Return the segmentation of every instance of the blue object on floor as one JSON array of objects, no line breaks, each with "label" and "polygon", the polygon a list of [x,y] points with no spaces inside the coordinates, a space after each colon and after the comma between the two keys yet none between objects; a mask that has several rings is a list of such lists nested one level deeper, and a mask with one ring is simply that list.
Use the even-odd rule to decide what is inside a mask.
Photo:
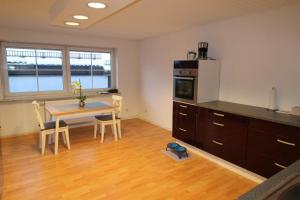
[{"label": "blue object on floor", "polygon": [[185,152],[186,150],[186,148],[181,146],[179,146],[175,148],[176,151],[181,152]]},{"label": "blue object on floor", "polygon": [[174,143],[168,143],[166,149],[166,151],[170,150],[173,153],[179,157],[180,160],[183,157],[188,157],[187,149],[186,148],[181,146],[177,143],[173,142]]},{"label": "blue object on floor", "polygon": [[179,144],[175,143],[168,143],[167,148],[176,149],[174,148],[179,147]]}]

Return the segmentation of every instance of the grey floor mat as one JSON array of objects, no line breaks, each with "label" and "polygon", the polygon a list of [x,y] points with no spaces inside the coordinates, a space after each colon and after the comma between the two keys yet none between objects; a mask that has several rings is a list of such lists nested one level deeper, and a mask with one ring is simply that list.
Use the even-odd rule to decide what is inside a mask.
[{"label": "grey floor mat", "polygon": [[190,155],[188,157],[184,157],[180,159],[179,159],[177,155],[176,155],[170,151],[162,150],[163,153],[174,160],[178,162],[181,162],[188,159],[191,159],[191,155],[188,151],[188,155]]}]

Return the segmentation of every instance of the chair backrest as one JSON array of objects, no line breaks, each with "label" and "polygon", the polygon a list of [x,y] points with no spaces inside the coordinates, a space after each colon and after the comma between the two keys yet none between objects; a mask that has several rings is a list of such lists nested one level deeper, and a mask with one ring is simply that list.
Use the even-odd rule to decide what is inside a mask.
[{"label": "chair backrest", "polygon": [[122,107],[122,101],[123,97],[121,96],[116,95],[112,95],[112,99],[113,101],[112,103],[114,107],[115,105],[116,114],[119,118],[121,113]]},{"label": "chair backrest", "polygon": [[44,126],[44,123],[41,116],[40,111],[40,106],[38,102],[37,101],[33,101],[32,104],[33,104],[36,115],[40,128],[42,129],[46,128]]}]

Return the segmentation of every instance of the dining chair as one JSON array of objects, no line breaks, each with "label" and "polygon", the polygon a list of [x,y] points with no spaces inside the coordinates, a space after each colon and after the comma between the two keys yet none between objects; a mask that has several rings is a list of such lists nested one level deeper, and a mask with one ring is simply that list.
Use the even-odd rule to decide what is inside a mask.
[{"label": "dining chair", "polygon": [[[54,135],[56,126],[56,122],[54,121],[48,122],[44,122],[42,119],[40,112],[40,105],[37,101],[33,101],[32,103],[34,107],[34,109],[38,122],[40,129],[40,142],[41,154],[44,155],[46,142],[46,136],[50,135],[48,136]],[[61,132],[64,139],[64,143],[66,144],[68,149],[70,149],[69,133],[69,129],[67,124],[62,120],[60,120],[59,123],[59,132]]]},{"label": "dining chair", "polygon": [[[101,128],[101,142],[102,144],[104,140],[105,128],[106,125],[111,125],[113,130],[114,123],[112,114],[107,114],[105,115],[97,115],[95,116],[94,133],[94,138],[98,137],[97,136],[97,134],[98,124]],[[116,95],[112,95],[112,104],[115,108],[115,122],[117,126],[117,133],[113,133],[115,134],[115,138],[116,142],[118,137],[121,139],[122,138],[121,129],[121,118],[120,118],[122,107],[122,101],[123,97],[121,96]]]}]

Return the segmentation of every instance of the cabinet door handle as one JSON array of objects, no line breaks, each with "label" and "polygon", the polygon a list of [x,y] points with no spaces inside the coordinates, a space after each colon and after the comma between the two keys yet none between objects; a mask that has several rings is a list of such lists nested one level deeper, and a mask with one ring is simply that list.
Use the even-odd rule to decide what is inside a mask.
[{"label": "cabinet door handle", "polygon": [[277,139],[277,142],[280,143],[291,146],[296,146],[296,144],[294,143],[288,142],[283,140]]},{"label": "cabinet door handle", "polygon": [[180,128],[178,129],[184,132],[187,132],[187,130]]},{"label": "cabinet door handle", "polygon": [[215,122],[213,122],[214,125],[224,127],[224,124],[219,123]]},{"label": "cabinet door handle", "polygon": [[212,141],[213,143],[218,145],[223,146],[223,143],[213,140]]},{"label": "cabinet door handle", "polygon": [[213,113],[215,116],[224,117],[224,114],[217,113]]},{"label": "cabinet door handle", "polygon": [[282,165],[275,162],[274,165],[283,169],[286,169],[287,167]]},{"label": "cabinet door handle", "polygon": [[183,108],[187,108],[187,106],[182,105],[178,105]]},{"label": "cabinet door handle", "polygon": [[178,113],[183,116],[187,116],[189,114],[182,113]]}]

